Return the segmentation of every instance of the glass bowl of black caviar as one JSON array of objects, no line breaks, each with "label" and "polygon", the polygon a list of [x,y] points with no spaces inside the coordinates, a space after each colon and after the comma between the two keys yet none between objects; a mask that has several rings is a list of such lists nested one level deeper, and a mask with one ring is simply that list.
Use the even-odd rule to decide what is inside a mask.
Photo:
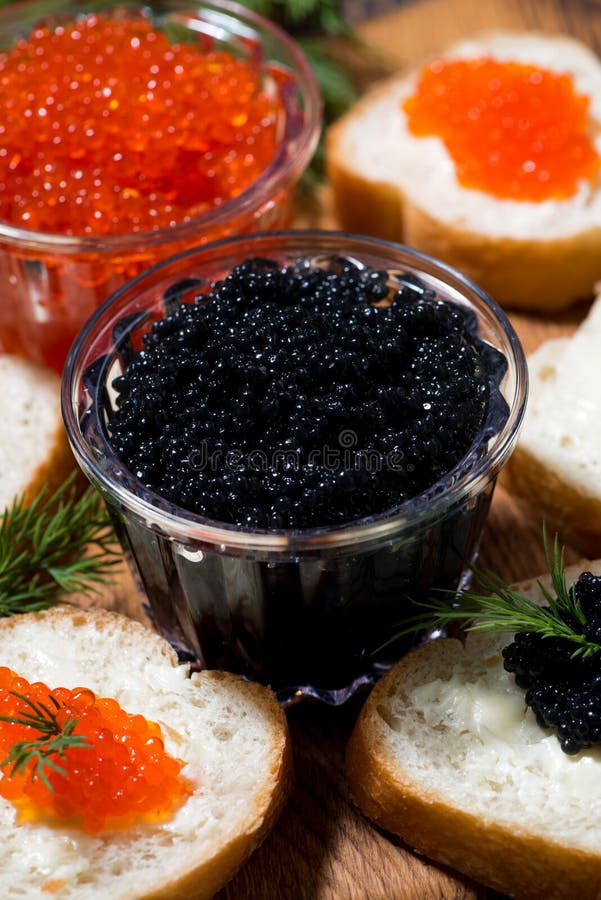
[{"label": "glass bowl of black caviar", "polygon": [[199,666],[233,670],[272,685],[284,703],[309,695],[339,704],[391,664],[405,648],[389,641],[418,603],[437,589],[454,590],[463,584],[477,550],[498,473],[514,448],[523,415],[527,390],[526,364],[520,343],[505,315],[480,289],[451,268],[399,245],[337,232],[300,231],[265,234],[222,241],[181,254],[149,270],[113,295],[90,319],[72,346],[63,377],[63,414],[77,462],[106,501],[157,628]]}]

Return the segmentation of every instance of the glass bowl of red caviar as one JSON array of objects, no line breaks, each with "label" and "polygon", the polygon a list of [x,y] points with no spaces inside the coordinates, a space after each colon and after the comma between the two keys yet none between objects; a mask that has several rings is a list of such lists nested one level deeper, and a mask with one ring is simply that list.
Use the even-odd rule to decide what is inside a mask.
[{"label": "glass bowl of red caviar", "polygon": [[337,705],[376,678],[408,645],[390,641],[419,602],[440,588],[454,593],[464,582],[476,555],[498,473],[515,446],[525,407],[528,374],[520,342],[503,311],[474,284],[449,267],[401,245],[339,232],[286,231],[226,240],[173,257],[122,288],[93,315],[76,340],[65,367],[62,390],[63,413],[72,449],[81,468],[105,499],[151,615],[160,631],[199,666],[237,671],[272,685],[284,704],[309,696]]},{"label": "glass bowl of red caviar", "polygon": [[49,0],[41,4],[32,0],[0,10],[0,270],[5,292],[0,310],[0,351],[21,353],[60,370],[72,340],[84,321],[118,286],[160,260],[189,247],[227,236],[288,226],[292,217],[295,186],[314,153],[320,127],[321,101],[313,73],[301,50],[282,30],[255,13],[230,1],[193,4],[180,0],[134,3]]}]

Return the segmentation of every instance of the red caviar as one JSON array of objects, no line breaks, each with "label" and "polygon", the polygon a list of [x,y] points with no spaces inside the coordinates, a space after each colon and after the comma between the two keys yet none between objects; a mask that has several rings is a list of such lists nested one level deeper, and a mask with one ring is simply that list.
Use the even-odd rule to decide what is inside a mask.
[{"label": "red caviar", "polygon": [[500,198],[527,201],[568,198],[574,194],[580,181],[594,179],[599,170],[599,156],[590,137],[589,98],[576,92],[571,76],[516,62],[502,62],[486,57],[469,59],[437,60],[423,70],[414,93],[403,105],[411,132],[417,137],[436,136],[442,139],[454,163],[458,180],[465,187],[479,189]]},{"label": "red caviar", "polygon": [[[55,711],[50,695],[58,702],[57,720],[62,727],[67,719],[78,719],[72,734],[85,736],[87,747],[65,749],[65,759],[53,754],[53,760],[66,774],[46,769],[51,791],[39,776],[31,777],[31,765],[21,774],[10,775],[11,767],[5,765],[0,774],[0,794],[17,806],[21,822],[45,818],[66,820],[82,826],[91,834],[110,828],[125,828],[140,822],[156,822],[168,819],[190,793],[190,783],[181,775],[182,763],[165,752],[160,726],[139,715],[128,714],[114,699],[98,698],[87,688],[68,689],[61,687],[51,690],[42,682],[30,683],[6,667],[0,667],[0,716],[13,717],[32,712],[31,707],[12,693],[16,692]],[[5,760],[15,742],[38,740],[41,735],[35,728],[1,721],[0,726],[0,759]]]},{"label": "red caviar", "polygon": [[110,235],[155,230],[190,220],[238,195],[265,170],[276,154],[281,104],[276,92],[264,89],[259,61],[237,59],[228,53],[212,49],[205,36],[192,43],[172,43],[145,18],[106,18],[92,13],[74,23],[52,29],[41,27],[0,56],[0,219],[28,229],[70,235]]}]

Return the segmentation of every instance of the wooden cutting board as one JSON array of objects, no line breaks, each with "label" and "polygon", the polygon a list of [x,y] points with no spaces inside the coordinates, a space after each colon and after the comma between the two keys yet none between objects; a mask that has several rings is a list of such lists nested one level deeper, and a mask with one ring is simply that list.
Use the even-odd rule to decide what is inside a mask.
[{"label": "wooden cutting board", "polygon": [[[499,895],[418,856],[398,841],[372,827],[352,806],[344,777],[344,748],[360,705],[355,703],[337,711],[310,704],[289,710],[297,773],[295,791],[273,832],[229,886],[219,894],[220,900],[435,900],[491,900]],[[564,32],[580,38],[601,54],[601,6],[593,0],[415,0],[361,26],[360,33],[373,51],[373,64],[361,69],[362,78],[380,66],[406,67],[444,48],[449,42],[484,28],[529,28],[551,33]],[[534,512],[521,508],[505,489],[500,479],[482,546],[481,565],[492,568],[509,581],[529,577],[544,569],[539,520]],[[549,337],[570,332],[584,316],[587,307],[579,307],[555,321],[519,315],[511,316],[528,353]],[[299,223],[335,228],[326,189],[317,199],[316,205]],[[134,600],[128,578],[108,597],[108,605],[132,613]]]}]

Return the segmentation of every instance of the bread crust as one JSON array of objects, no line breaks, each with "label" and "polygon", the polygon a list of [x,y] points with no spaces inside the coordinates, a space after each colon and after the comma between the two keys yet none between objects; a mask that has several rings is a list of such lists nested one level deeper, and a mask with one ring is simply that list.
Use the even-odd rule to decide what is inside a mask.
[{"label": "bread crust", "polygon": [[[450,669],[457,641],[450,639],[440,639],[417,649],[402,660],[375,686],[360,715],[347,747],[346,759],[348,779],[353,800],[366,815],[384,829],[394,833],[416,850],[504,893],[526,900],[562,900],[573,895],[585,900],[599,900],[601,896],[601,856],[536,835],[518,824],[510,828],[453,806],[438,793],[415,783],[402,768],[402,761],[391,757],[384,744],[381,709],[387,710],[389,695],[402,694],[404,682],[411,673],[416,684],[415,668],[428,671],[435,664],[436,673],[444,672],[445,656],[450,658],[446,664]],[[525,591],[538,590],[529,582],[521,587]],[[578,571],[591,565],[583,562]]]},{"label": "bread crust", "polygon": [[[157,883],[156,887],[144,893],[132,893],[130,898],[137,900],[207,900],[225,885],[267,835],[275,823],[290,792],[293,775],[292,753],[286,716],[272,692],[266,687],[226,672],[206,671],[190,676],[200,693],[209,688],[226,693],[234,690],[248,699],[249,707],[260,707],[267,720],[270,739],[272,764],[268,776],[263,778],[264,786],[256,795],[254,804],[238,832],[227,841],[211,849],[210,855],[190,842],[189,868],[177,878]],[[168,667],[178,667],[178,661],[175,652],[165,640],[141,624],[116,613],[103,610],[81,610],[63,604],[39,613],[31,613],[0,620],[0,641],[7,636],[10,640],[11,631],[36,620],[48,625],[50,629],[56,624],[63,628],[65,623],[76,633],[78,628],[92,626],[102,632],[106,630],[122,632],[124,646],[143,645],[145,654]]]},{"label": "bread crust", "polygon": [[601,331],[601,298],[597,299],[573,337],[555,338],[544,342],[528,358],[530,397],[522,432],[517,447],[504,472],[504,478],[511,495],[525,504],[566,542],[593,558],[601,557],[601,496],[597,466],[600,441],[596,407],[598,395],[597,379],[600,371],[598,351]]},{"label": "bread crust", "polygon": [[76,466],[74,458],[67,439],[62,420],[57,423],[56,432],[46,460],[39,465],[32,475],[24,495],[26,504],[32,503],[44,488],[50,497],[75,470],[75,482],[79,490],[83,491],[87,482],[81,472]]},{"label": "bread crust", "polygon": [[521,498],[537,511],[538,517],[552,525],[563,541],[572,545],[593,559],[601,556],[601,500],[594,496],[584,494],[575,486],[567,482],[561,473],[544,465],[519,443],[505,471],[506,485],[514,497]]},{"label": "bread crust", "polygon": [[31,503],[45,489],[48,496],[54,493],[75,470],[76,474],[75,480],[81,490],[85,488],[86,479],[76,465],[67,437],[60,409],[60,378],[52,371],[35,363],[27,363],[38,368],[40,379],[46,378],[50,384],[54,382],[56,391],[56,425],[52,436],[48,443],[46,457],[31,474],[30,480],[25,490],[25,503]]},{"label": "bread crust", "polygon": [[[344,151],[344,134],[350,126],[359,121],[373,103],[406,85],[413,74],[392,77],[374,88],[330,128],[326,140],[326,172],[332,188],[335,214],[343,229],[372,235],[379,238],[403,243],[447,262],[474,280],[498,302],[511,308],[556,312],[592,295],[595,282],[601,278],[601,228],[584,228],[563,238],[550,239],[538,234],[529,239],[493,236],[443,221],[430,210],[411,201],[399,183],[380,179],[364,170],[359,170]],[[552,40],[573,46],[574,40],[553,38]]]},{"label": "bread crust", "polygon": [[[279,754],[277,762],[271,772],[271,785],[257,797],[255,808],[245,821],[242,831],[236,835],[209,860],[198,858],[191,861],[191,870],[178,879],[159,886],[156,891],[147,894],[140,900],[210,900],[235,874],[267,836],[275,824],[290,793],[293,779],[292,752],[285,715],[272,692],[258,683],[244,682],[244,689],[251,702],[263,705],[268,712],[272,731],[278,738]],[[202,684],[210,680],[217,682],[240,682],[239,677],[226,672],[206,671],[192,676],[202,690]]]},{"label": "bread crust", "polygon": [[601,228],[587,230],[563,239],[539,239],[523,240],[490,237],[458,228],[436,220],[428,213],[404,200],[401,234],[396,238],[431,255],[442,259],[472,279],[496,300],[502,304],[515,309],[538,310],[550,313],[564,309],[581,299],[591,296],[596,282],[601,276],[601,257],[599,253],[601,242]]},{"label": "bread crust", "polygon": [[[68,441],[61,414],[60,401],[60,378],[55,372],[43,365],[13,354],[3,354],[0,380],[6,398],[2,413],[17,421],[23,414],[23,410],[43,403],[47,420],[41,429],[38,422],[36,453],[29,455],[26,451],[32,448],[19,446],[19,442],[32,443],[33,436],[30,429],[19,435],[18,428],[11,427],[12,439],[17,446],[6,444],[10,453],[17,454],[25,450],[25,459],[29,459],[26,468],[16,474],[12,464],[12,455],[3,460],[3,468],[1,474],[3,504],[9,505],[13,498],[24,496],[26,505],[31,503],[44,489],[48,497],[55,492],[73,472],[77,471],[76,482],[83,491],[86,481],[83,475],[77,468]],[[24,394],[14,390],[16,382],[21,382]]]},{"label": "bread crust", "polygon": [[[338,151],[339,135],[348,120],[345,116],[331,126],[326,137],[326,171],[328,180],[331,187],[336,218],[343,229],[353,232],[367,234],[383,240],[396,241],[403,241],[402,215],[404,199],[394,184],[384,181],[369,180],[363,175],[354,171],[345,164],[344,158]],[[357,110],[349,115],[360,114]]]}]

